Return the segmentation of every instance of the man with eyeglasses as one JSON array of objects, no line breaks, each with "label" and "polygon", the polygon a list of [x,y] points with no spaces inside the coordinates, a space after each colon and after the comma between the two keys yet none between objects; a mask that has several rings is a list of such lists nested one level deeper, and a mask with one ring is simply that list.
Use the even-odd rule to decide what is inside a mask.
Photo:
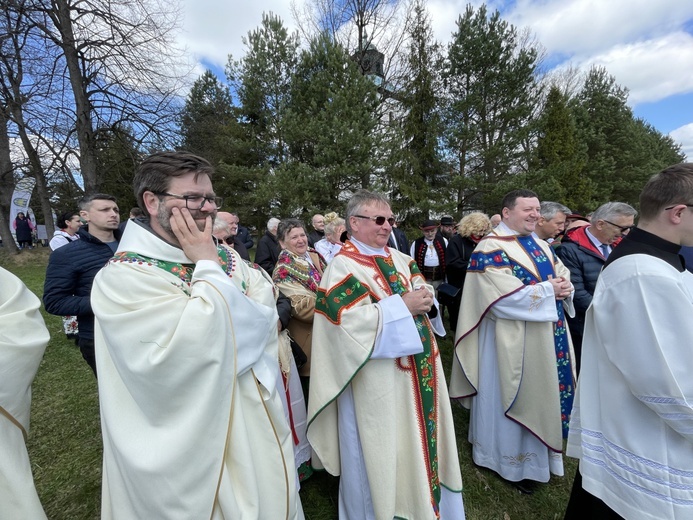
[{"label": "man with eyeglasses", "polygon": [[469,438],[475,463],[493,470],[523,493],[531,494],[540,482],[548,482],[551,475],[563,476],[562,450],[572,404],[575,377],[572,365],[572,351],[564,314],[572,312],[570,273],[556,257],[552,247],[546,242],[533,236],[541,214],[539,199],[532,190],[515,190],[505,195],[501,205],[502,222],[480,241],[470,259],[461,300],[450,388],[451,397],[463,399],[462,404],[470,408]]},{"label": "man with eyeglasses", "polygon": [[680,246],[693,246],[693,163],[682,163],[665,169],[651,178],[642,190],[639,200],[639,223],[610,255],[600,275],[585,321],[582,366],[571,422],[567,454],[581,460],[565,518],[569,520],[589,518],[686,520],[693,517],[693,390],[691,347],[693,339],[693,274],[687,271],[679,254]]},{"label": "man with eyeglasses", "polygon": [[462,484],[451,411],[440,354],[433,331],[443,332],[441,319],[431,320],[428,315],[433,305],[433,288],[424,280],[412,258],[387,246],[394,219],[389,203],[382,195],[362,190],[354,194],[347,205],[345,221],[350,238],[325,269],[317,295],[312,340],[308,438],[321,464],[331,475],[340,475],[339,516],[340,520],[368,520],[400,518],[442,520],[463,519]]},{"label": "man with eyeglasses", "polygon": [[570,271],[575,293],[573,301],[575,306],[575,316],[567,318],[574,346],[576,358],[576,369],[579,375],[585,314],[591,302],[600,272],[611,252],[632,227],[637,211],[628,204],[620,202],[609,202],[599,207],[593,214],[591,222],[588,226],[573,228],[565,234],[557,251],[559,257]]},{"label": "man with eyeglasses", "polygon": [[95,279],[91,297],[96,321],[96,346],[104,451],[102,505],[102,518],[208,518],[303,519],[298,495],[291,434],[277,387],[279,377],[276,312],[273,288],[259,270],[253,269],[231,248],[216,245],[212,237],[213,220],[222,202],[212,187],[213,168],[207,160],[183,151],[153,154],[139,165],[133,184],[138,203],[148,218],[129,222],[115,256]]}]

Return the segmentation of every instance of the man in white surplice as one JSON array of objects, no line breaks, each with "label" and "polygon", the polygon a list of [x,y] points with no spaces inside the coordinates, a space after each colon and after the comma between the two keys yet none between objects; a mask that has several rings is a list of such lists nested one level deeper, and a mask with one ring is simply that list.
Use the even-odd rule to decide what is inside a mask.
[{"label": "man in white surplice", "polygon": [[502,204],[502,222],[488,235],[481,240],[470,260],[459,315],[450,391],[452,397],[464,398],[462,403],[471,407],[469,439],[473,446],[473,457],[476,464],[492,469],[524,493],[532,493],[537,482],[548,482],[551,474],[563,475],[562,440],[566,436],[574,389],[573,352],[565,321],[564,308],[572,313],[572,287],[567,270],[546,242],[531,235],[540,216],[540,203],[535,193],[529,190],[517,190],[506,195]]},{"label": "man in white surplice", "polygon": [[693,163],[682,163],[667,168],[650,179],[639,196],[640,217],[637,227],[631,230],[609,256],[598,279],[591,304],[586,314],[581,370],[566,453],[581,460],[565,518],[569,520],[595,519],[686,520],[693,518],[693,386],[691,348],[693,340],[693,277],[679,253],[682,246],[693,246]]}]

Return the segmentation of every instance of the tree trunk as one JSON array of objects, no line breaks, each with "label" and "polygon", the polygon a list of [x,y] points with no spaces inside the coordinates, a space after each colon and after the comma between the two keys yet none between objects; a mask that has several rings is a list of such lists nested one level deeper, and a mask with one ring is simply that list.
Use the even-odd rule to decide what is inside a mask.
[{"label": "tree trunk", "polygon": [[12,236],[10,224],[11,201],[15,186],[12,163],[10,156],[10,142],[8,132],[8,119],[6,114],[0,109],[0,236],[2,237],[5,250],[14,253],[18,252],[17,246]]},{"label": "tree trunk", "polygon": [[61,36],[60,45],[63,51],[69,73],[69,77],[75,102],[76,115],[75,124],[76,133],[80,149],[79,157],[82,177],[84,181],[84,190],[87,195],[98,191],[97,166],[91,103],[86,91],[86,86],[89,80],[83,77],[80,65],[80,58],[76,47],[70,9],[67,0],[54,0],[55,10],[54,16],[52,17]]}]

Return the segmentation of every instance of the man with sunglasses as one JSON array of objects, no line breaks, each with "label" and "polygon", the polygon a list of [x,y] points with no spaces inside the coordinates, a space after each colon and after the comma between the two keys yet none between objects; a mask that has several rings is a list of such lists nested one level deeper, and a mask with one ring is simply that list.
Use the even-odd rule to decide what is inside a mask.
[{"label": "man with sunglasses", "polygon": [[585,314],[592,300],[598,277],[610,253],[633,226],[637,211],[629,205],[621,202],[609,202],[599,207],[593,214],[591,222],[588,226],[573,228],[565,234],[557,251],[559,257],[570,271],[575,293],[573,301],[575,306],[575,316],[567,318],[576,355],[576,369],[579,374]]},{"label": "man with sunglasses", "polygon": [[565,519],[634,519],[685,520],[693,518],[693,388],[691,353],[693,337],[693,275],[686,270],[679,252],[681,246],[693,246],[693,163],[682,163],[665,169],[651,178],[641,192],[639,200],[640,218],[637,226],[622,241],[609,257],[600,275],[585,321],[582,367],[571,420],[567,454],[581,459]]},{"label": "man with sunglasses", "polygon": [[185,152],[162,152],[146,158],[136,172],[133,183],[138,203],[149,218],[129,222],[115,255],[94,281],[91,297],[96,323],[96,346],[104,452],[102,503],[102,519],[166,518],[250,518],[266,520],[303,518],[297,487],[292,439],[277,386],[280,375],[277,340],[277,314],[272,283],[242,260],[234,249],[216,245],[212,237],[213,221],[222,202],[212,187],[213,168],[207,160]]},{"label": "man with sunglasses", "polygon": [[401,518],[424,520],[464,519],[461,490],[462,484],[451,411],[440,354],[433,331],[443,331],[440,319],[432,321],[428,315],[434,303],[432,286],[425,281],[412,258],[387,246],[394,219],[389,203],[382,195],[362,190],[353,195],[346,208],[346,227],[351,236],[325,269],[317,295],[312,340],[308,438],[321,464],[331,475],[340,475],[339,520],[367,520]]}]

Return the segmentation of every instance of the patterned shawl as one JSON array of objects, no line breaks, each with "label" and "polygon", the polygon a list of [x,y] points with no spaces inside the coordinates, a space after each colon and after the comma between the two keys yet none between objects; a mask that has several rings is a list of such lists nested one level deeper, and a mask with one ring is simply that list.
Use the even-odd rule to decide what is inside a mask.
[{"label": "patterned shawl", "polygon": [[303,286],[311,292],[316,293],[326,265],[324,258],[315,250],[309,247],[308,253],[317,265],[314,265],[305,258],[295,254],[285,249],[280,252],[272,277],[274,283],[278,284],[282,282],[293,281]]}]

